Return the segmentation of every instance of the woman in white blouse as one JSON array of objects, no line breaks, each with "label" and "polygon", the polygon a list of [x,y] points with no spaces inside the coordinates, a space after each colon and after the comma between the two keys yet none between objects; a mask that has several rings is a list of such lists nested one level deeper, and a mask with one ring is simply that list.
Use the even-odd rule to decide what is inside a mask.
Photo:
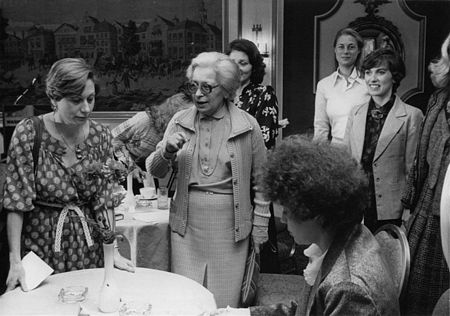
[{"label": "woman in white blouse", "polygon": [[337,32],[334,42],[334,48],[336,60],[338,64],[337,70],[330,75],[319,81],[317,88],[315,102],[314,131],[314,140],[327,141],[331,140],[332,143],[342,143],[344,137],[348,115],[354,106],[368,102],[369,98],[365,82],[361,77],[358,68],[359,63],[363,46],[363,40],[359,34],[354,30],[350,28],[344,28]]}]

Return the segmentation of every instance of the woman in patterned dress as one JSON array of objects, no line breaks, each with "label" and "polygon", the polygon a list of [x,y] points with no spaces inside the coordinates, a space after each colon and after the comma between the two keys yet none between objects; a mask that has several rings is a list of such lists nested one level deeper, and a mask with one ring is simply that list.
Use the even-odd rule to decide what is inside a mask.
[{"label": "woman in patterned dress", "polygon": [[264,86],[261,83],[265,74],[265,65],[262,57],[258,49],[254,43],[245,39],[238,39],[233,41],[229,45],[229,50],[228,54],[232,60],[236,62],[240,70],[240,87],[238,88],[234,102],[237,107],[247,112],[256,118],[261,129],[267,150],[273,148],[278,134],[278,102],[274,90],[271,86]]},{"label": "woman in patterned dress", "polygon": [[[270,149],[274,148],[279,127],[278,120],[278,104],[274,89],[270,86],[264,86],[261,83],[265,74],[265,66],[262,56],[254,43],[245,39],[236,39],[229,44],[229,49],[228,54],[232,60],[234,60],[239,67],[240,71],[240,87],[238,88],[234,102],[237,107],[247,112],[256,118],[261,129],[263,136],[266,148]],[[269,242],[263,247],[261,255],[261,271],[268,273],[279,273],[280,269],[278,259],[278,251],[273,204],[270,205],[271,217],[269,223]]]},{"label": "woman in patterned dress", "polygon": [[411,217],[407,225],[408,229],[407,233],[411,254],[411,264],[410,275],[403,301],[401,305],[403,315],[430,315],[439,298],[449,287],[450,276],[441,245],[440,224],[440,202],[446,170],[450,163],[450,104],[449,100],[450,82],[450,35],[448,35],[441,48],[441,58],[430,63],[429,67],[431,80],[436,89],[429,100],[425,117],[422,125],[417,148],[415,161],[409,175],[406,191],[402,200],[405,207],[411,211]]},{"label": "woman in patterned dress", "polygon": [[[10,268],[7,280],[7,289],[11,290],[20,284],[23,290],[28,290],[23,282],[25,275],[21,260],[24,255],[32,251],[54,269],[55,273],[103,266],[103,250],[100,235],[93,230],[91,222],[114,223],[111,195],[112,184],[101,185],[102,189],[86,177],[85,170],[94,163],[99,162],[105,163],[108,157],[112,157],[111,134],[106,127],[88,118],[95,104],[96,87],[92,68],[82,59],[65,58],[54,63],[47,76],[46,90],[54,111],[39,117],[42,126],[41,140],[37,166],[35,166],[32,153],[36,130],[31,119],[24,119],[16,127],[12,137],[7,159],[8,172],[3,204],[8,213],[7,218],[7,228],[10,251]],[[122,257],[116,249],[114,259],[116,267],[131,271],[135,270],[132,263]]]}]

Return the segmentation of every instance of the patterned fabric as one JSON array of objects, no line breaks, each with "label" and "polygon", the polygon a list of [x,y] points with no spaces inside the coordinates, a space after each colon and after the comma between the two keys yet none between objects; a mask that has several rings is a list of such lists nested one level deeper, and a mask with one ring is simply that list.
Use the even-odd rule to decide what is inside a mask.
[{"label": "patterned fabric", "polygon": [[364,220],[365,225],[373,232],[377,222],[377,212],[375,194],[375,187],[373,171],[373,161],[378,141],[380,135],[389,112],[393,107],[395,99],[395,94],[392,94],[390,99],[383,107],[377,107],[372,97],[370,100],[367,113],[367,115],[363,151],[362,153],[361,162],[363,169],[366,173],[369,181],[368,200],[368,205],[365,211]]},{"label": "patterned fabric", "polygon": [[238,307],[249,243],[249,238],[235,242],[234,233],[233,195],[216,194],[191,189],[189,193],[189,212],[186,233],[182,236],[172,230],[171,237],[171,260],[172,272],[188,277],[203,285],[213,293],[218,307],[223,308],[227,306]]},{"label": "patterned fabric", "polygon": [[431,314],[435,305],[442,293],[449,288],[449,271],[442,250],[440,235],[440,201],[443,183],[447,168],[450,163],[450,129],[447,119],[446,106],[448,102],[448,91],[442,89],[436,91],[430,98],[428,109],[422,128],[416,158],[416,162],[410,174],[407,190],[402,201],[413,212],[408,224],[408,239],[411,251],[411,265],[410,276],[402,306],[402,313],[409,315],[427,315]]},{"label": "patterned fabric", "polygon": [[[41,147],[37,169],[37,178],[35,179],[31,148],[34,140],[35,133],[31,119],[24,119],[17,125],[12,138],[7,160],[8,168],[8,173],[3,205],[7,210],[24,212],[24,218],[22,234],[22,255],[33,251],[56,271],[55,273],[88,268],[94,268],[103,266],[103,254],[100,245],[100,236],[90,229],[94,242],[93,247],[88,247],[81,222],[78,215],[74,211],[70,211],[64,219],[61,242],[61,252],[58,256],[53,249],[56,232],[56,226],[62,209],[58,207],[53,207],[49,204],[60,205],[74,204],[78,206],[88,220],[105,221],[102,210],[113,207],[109,197],[111,193],[111,186],[95,185],[92,181],[88,181],[82,173],[84,169],[96,162],[101,162],[112,156],[111,135],[108,129],[94,121],[90,121],[90,130],[85,142],[80,145],[83,157],[73,165],[69,167],[64,166],[61,157],[67,149],[65,144],[51,136],[48,131],[44,128],[42,135]],[[98,187],[104,188],[105,192],[97,192]],[[45,203],[35,203],[36,199]]]},{"label": "patterned fabric", "polygon": [[250,83],[244,88],[235,105],[255,117],[261,128],[265,144],[268,149],[272,148],[275,144],[276,137],[278,136],[278,102],[274,90],[271,86],[265,86],[258,84]]},{"label": "patterned fabric", "polygon": [[[231,162],[233,193],[235,206],[234,210],[235,226],[234,233],[236,242],[247,238],[252,228],[253,209],[251,203],[250,190],[253,185],[253,181],[266,158],[266,150],[261,132],[255,118],[230,103],[228,107],[231,120],[231,132],[227,142],[227,148]],[[171,229],[182,235],[185,234],[188,215],[188,188],[189,178],[192,171],[193,155],[197,139],[194,124],[198,111],[195,107],[176,113],[168,125],[163,141],[157,144],[157,149],[146,159],[146,168],[153,176],[161,178],[165,177],[171,168],[173,162],[178,166],[177,190],[170,207],[170,221]],[[162,156],[164,145],[168,136],[176,132],[181,132],[185,133],[187,141],[181,150],[177,152],[175,161],[169,161]]]},{"label": "patterned fabric", "polygon": [[144,160],[155,150],[157,143],[161,140],[161,136],[154,130],[152,121],[147,111],[139,112],[130,119],[125,121],[113,129],[112,132],[114,138],[113,143],[115,156],[120,160],[128,161],[125,158],[129,156],[137,163]]}]

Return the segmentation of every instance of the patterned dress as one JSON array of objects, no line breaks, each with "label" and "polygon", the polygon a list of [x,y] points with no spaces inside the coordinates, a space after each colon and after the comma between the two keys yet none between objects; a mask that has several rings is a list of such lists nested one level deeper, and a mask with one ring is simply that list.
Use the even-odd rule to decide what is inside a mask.
[{"label": "patterned dress", "polygon": [[270,86],[265,86],[258,84],[250,83],[243,89],[238,101],[234,104],[239,108],[247,112],[256,118],[259,125],[260,125],[266,147],[269,149],[275,145],[276,138],[278,135],[278,104],[274,89]]},{"label": "patterned dress", "polygon": [[[91,120],[89,134],[80,146],[83,157],[70,167],[64,166],[61,158],[67,149],[63,143],[51,136],[47,130],[43,127],[38,164],[35,178],[32,151],[35,134],[33,123],[30,119],[24,119],[16,127],[12,137],[7,159],[8,172],[3,204],[5,209],[24,213],[21,244],[22,256],[32,250],[36,254],[54,269],[55,273],[103,266],[103,251],[99,235],[92,228],[90,221],[104,222],[106,214],[105,210],[112,207],[112,202],[109,198],[112,189],[110,184],[106,183],[94,185],[93,181],[87,180],[83,171],[95,162],[106,162],[108,157],[112,157],[111,136],[110,131],[102,125]],[[55,242],[57,231],[57,223],[61,218],[60,229],[61,236],[60,241]],[[84,229],[79,217],[85,216],[88,225]],[[93,243],[89,246],[87,234],[92,237]],[[60,244],[60,252],[55,246]],[[67,212],[66,216],[60,215]]]}]

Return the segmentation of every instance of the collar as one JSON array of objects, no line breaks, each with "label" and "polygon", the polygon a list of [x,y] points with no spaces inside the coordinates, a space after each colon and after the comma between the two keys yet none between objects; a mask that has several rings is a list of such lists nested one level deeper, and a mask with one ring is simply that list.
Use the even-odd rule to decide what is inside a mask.
[{"label": "collar", "polygon": [[[230,114],[231,126],[231,131],[229,139],[246,132],[250,131],[254,128],[251,120],[251,116],[245,112],[239,109],[233,104],[229,102],[225,105]],[[174,119],[175,124],[178,124],[194,133],[196,133],[194,123],[198,112],[197,107],[193,106],[186,110],[177,113]]]},{"label": "collar", "polygon": [[369,105],[368,114],[372,115],[375,118],[379,117],[380,115],[386,117],[393,106],[396,98],[394,93],[393,93],[388,101],[382,106],[378,107],[372,97],[371,100],[370,98]]},{"label": "collar", "polygon": [[309,262],[304,271],[304,278],[308,285],[313,286],[321,267],[322,263],[327,251],[322,251],[319,246],[313,243],[308,248],[304,250],[304,255],[309,258]]},{"label": "collar", "polygon": [[224,105],[219,108],[214,114],[210,115],[206,115],[202,113],[199,113],[199,118],[202,119],[213,119],[211,118],[218,120],[222,119],[228,111],[228,107],[226,103],[228,101],[225,101]]},{"label": "collar", "polygon": [[[352,72],[348,78],[348,82],[352,85],[356,82],[360,84],[364,84],[364,80],[360,77],[361,75],[359,71],[358,71],[355,66],[352,71]],[[333,85],[336,85],[338,81],[342,80],[346,80],[344,76],[340,74],[339,69],[338,67],[334,73]]]}]

